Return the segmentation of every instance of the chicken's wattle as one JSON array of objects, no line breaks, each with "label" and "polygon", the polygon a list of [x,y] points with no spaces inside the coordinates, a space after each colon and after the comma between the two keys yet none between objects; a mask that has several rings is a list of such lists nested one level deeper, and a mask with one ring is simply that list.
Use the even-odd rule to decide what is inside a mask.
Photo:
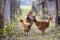
[{"label": "chicken's wattle", "polygon": [[49,15],[48,20],[52,20],[52,16],[51,18]]}]

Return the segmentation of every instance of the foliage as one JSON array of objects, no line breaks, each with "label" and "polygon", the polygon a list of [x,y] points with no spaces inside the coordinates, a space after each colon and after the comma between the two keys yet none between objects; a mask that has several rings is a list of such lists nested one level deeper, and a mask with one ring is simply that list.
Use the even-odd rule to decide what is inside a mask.
[{"label": "foliage", "polygon": [[12,22],[9,27],[6,25],[3,26],[5,27],[1,30],[0,31],[0,35],[3,39],[4,38],[11,36],[12,31],[16,23],[14,22]]}]

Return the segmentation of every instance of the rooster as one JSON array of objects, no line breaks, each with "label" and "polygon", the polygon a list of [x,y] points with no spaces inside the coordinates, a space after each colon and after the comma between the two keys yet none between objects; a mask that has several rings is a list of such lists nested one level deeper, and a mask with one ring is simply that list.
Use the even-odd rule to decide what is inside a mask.
[{"label": "rooster", "polygon": [[24,28],[25,37],[27,34],[28,36],[28,32],[29,32],[31,28],[29,23],[28,22],[24,22],[21,18],[20,21],[22,24]]},{"label": "rooster", "polygon": [[50,20],[52,20],[52,17],[49,16],[47,21],[37,21],[35,17],[36,16],[33,16],[33,20],[38,29],[42,31],[43,35],[44,34],[44,30],[49,27]]}]

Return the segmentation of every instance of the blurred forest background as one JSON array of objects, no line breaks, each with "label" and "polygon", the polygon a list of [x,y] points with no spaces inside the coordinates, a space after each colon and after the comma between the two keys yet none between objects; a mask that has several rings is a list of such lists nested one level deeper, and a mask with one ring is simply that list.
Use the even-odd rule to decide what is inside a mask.
[{"label": "blurred forest background", "polygon": [[[60,0],[0,0],[0,40],[60,40]],[[25,36],[24,35],[22,24],[20,22],[20,18],[21,18],[25,21],[26,12],[27,14],[30,10],[34,13],[32,14],[35,15],[37,19],[37,20],[41,21],[39,20],[46,20],[49,15],[52,17],[53,17],[53,19],[50,24],[49,28],[46,30],[46,34],[44,36],[40,35],[39,36],[39,32],[36,27],[34,23],[31,29],[31,34],[30,32],[31,35],[29,37]],[[50,31],[53,30],[54,30],[54,32]]]}]

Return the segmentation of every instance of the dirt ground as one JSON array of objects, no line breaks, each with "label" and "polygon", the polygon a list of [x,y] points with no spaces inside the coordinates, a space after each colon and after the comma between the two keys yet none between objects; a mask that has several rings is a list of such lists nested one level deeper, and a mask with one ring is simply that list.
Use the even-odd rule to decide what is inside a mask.
[{"label": "dirt ground", "polygon": [[16,25],[13,31],[13,35],[12,35],[10,40],[60,40],[60,27],[59,26],[57,27],[50,27],[45,30],[45,34],[42,35],[41,33],[43,33],[41,31],[36,28],[38,27],[33,27],[32,25],[30,32],[29,31],[28,36],[24,36],[23,27],[22,26],[18,27],[18,25]]}]

